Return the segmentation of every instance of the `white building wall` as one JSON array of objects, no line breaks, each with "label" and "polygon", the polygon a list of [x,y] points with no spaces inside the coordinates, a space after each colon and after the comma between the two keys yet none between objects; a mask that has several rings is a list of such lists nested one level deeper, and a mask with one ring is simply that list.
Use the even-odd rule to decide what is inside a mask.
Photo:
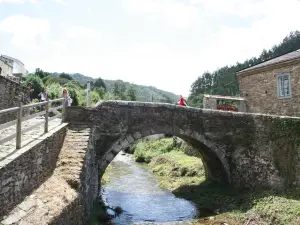
[{"label": "white building wall", "polygon": [[13,70],[13,68],[8,64],[10,63],[5,62],[0,59],[0,65],[1,71],[0,75],[5,76],[5,77],[8,76],[12,76]]}]

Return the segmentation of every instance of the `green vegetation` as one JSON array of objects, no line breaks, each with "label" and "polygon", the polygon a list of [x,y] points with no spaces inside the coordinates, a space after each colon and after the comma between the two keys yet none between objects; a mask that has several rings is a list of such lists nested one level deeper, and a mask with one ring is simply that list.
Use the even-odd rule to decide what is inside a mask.
[{"label": "green vegetation", "polygon": [[86,105],[86,91],[87,83],[90,82],[91,92],[91,99],[93,105],[100,100],[117,100],[140,101],[147,101],[171,103],[176,103],[179,97],[174,94],[157,89],[153,87],[148,87],[140,85],[131,84],[127,82],[123,82],[122,80],[113,81],[109,80],[104,80],[100,78],[94,79],[81,74],[53,73],[45,72],[40,69],[36,69],[35,73],[29,74],[27,77],[23,79],[23,84],[27,85],[30,81],[33,85],[34,93],[34,98],[37,98],[43,87],[46,87],[50,98],[56,98],[61,96],[62,88],[67,88],[73,100],[72,106],[82,105]]},{"label": "green vegetation", "polygon": [[231,225],[238,224],[286,224],[293,225],[299,224],[300,220],[300,191],[292,190],[278,192],[271,190],[253,190],[251,191],[235,189],[231,187],[206,180],[203,165],[200,158],[186,155],[185,152],[192,155],[198,155],[185,144],[179,143],[174,143],[172,138],[155,141],[139,141],[133,149],[136,162],[147,162],[149,167],[156,176],[161,186],[170,190],[177,196],[189,200],[195,204],[199,210],[201,215],[205,217],[199,220],[196,224],[221,224],[226,222]]},{"label": "green vegetation", "polygon": [[171,139],[160,139],[162,140],[152,141],[141,141],[136,144],[134,148],[134,151],[135,161],[139,162],[143,162],[150,163],[153,158],[160,155],[171,151],[174,150],[175,145],[174,147],[173,140]]},{"label": "green vegetation", "polygon": [[110,171],[112,166],[110,165],[106,168],[105,172],[102,177],[101,182],[102,185],[109,183],[110,181],[109,175],[108,175]]},{"label": "green vegetation", "polygon": [[239,95],[239,87],[236,72],[247,68],[263,62],[272,58],[277,57],[295,50],[300,49],[300,31],[295,31],[286,36],[280,44],[274,46],[269,50],[263,50],[261,54],[258,58],[254,57],[245,61],[242,63],[237,62],[235,65],[222,67],[213,72],[206,72],[202,75],[198,77],[196,81],[191,85],[191,93],[188,99],[188,104],[192,106],[198,107],[202,107],[203,94],[208,94],[225,95],[234,96]]}]

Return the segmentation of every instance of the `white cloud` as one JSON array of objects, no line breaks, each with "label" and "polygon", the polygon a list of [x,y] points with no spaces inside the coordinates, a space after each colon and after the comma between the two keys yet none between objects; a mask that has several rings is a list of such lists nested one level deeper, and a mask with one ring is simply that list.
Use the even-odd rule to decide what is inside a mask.
[{"label": "white cloud", "polygon": [[60,4],[67,5],[68,4],[68,0],[56,0],[54,1]]},{"label": "white cloud", "polygon": [[1,3],[5,3],[20,4],[28,2],[31,3],[35,3],[38,1],[36,0],[0,0],[0,5]]},{"label": "white cloud", "polygon": [[162,20],[168,25],[175,28],[191,28],[192,26],[197,24],[200,20],[199,14],[196,7],[192,4],[189,4],[182,2],[171,0],[125,0],[125,5],[128,11],[132,13],[138,13],[142,14],[148,18],[146,19],[153,20]]},{"label": "white cloud", "polygon": [[289,0],[285,1],[277,0],[265,0],[260,3],[265,12],[262,18],[252,22],[251,27],[235,28],[227,26],[224,26],[216,32],[214,37],[212,37],[210,45],[206,45],[205,53],[207,56],[209,69],[216,69],[216,66],[220,66],[228,64],[233,64],[238,61],[243,62],[245,59],[257,56],[261,53],[263,49],[270,49],[274,44],[278,44],[291,31],[299,30],[300,27],[298,21],[300,21],[300,14],[298,13],[300,9],[300,1],[296,0]]},{"label": "white cloud", "polygon": [[80,26],[72,26],[67,32],[66,37],[72,39],[86,39],[84,40],[91,39],[95,39],[95,38],[99,40],[100,37],[101,39],[101,33],[98,31],[91,28]]},{"label": "white cloud", "polygon": [[11,44],[15,45],[19,47],[31,49],[38,49],[41,43],[47,39],[50,31],[50,25],[48,21],[44,19],[34,18],[22,15],[15,15],[6,18],[0,22],[0,32],[8,33],[12,35]]}]

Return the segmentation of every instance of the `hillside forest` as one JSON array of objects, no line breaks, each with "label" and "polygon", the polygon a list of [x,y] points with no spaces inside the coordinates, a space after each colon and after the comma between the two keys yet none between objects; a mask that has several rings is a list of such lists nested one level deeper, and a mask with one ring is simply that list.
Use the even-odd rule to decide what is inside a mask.
[{"label": "hillside forest", "polygon": [[82,105],[86,105],[87,87],[87,83],[90,82],[91,92],[91,101],[92,105],[96,104],[100,100],[124,100],[133,101],[156,102],[162,102],[175,104],[178,100],[178,96],[172,93],[160,90],[154,87],[132,84],[119,80],[114,81],[112,80],[104,80],[100,78],[95,79],[78,73],[74,74],[60,73],[54,73],[46,72],[40,69],[36,69],[35,73],[28,74],[23,81],[23,85],[27,85],[29,82],[32,83],[34,91],[33,94],[35,101],[38,101],[38,95],[44,86],[48,93],[49,98],[53,99],[61,97],[63,88],[67,88],[68,91],[73,101],[72,106]]},{"label": "hillside forest", "polygon": [[191,85],[190,94],[188,100],[188,105],[196,107],[202,107],[203,94],[206,94],[232,96],[239,96],[239,85],[238,80],[236,74],[239,71],[255,65],[271,59],[299,49],[300,49],[300,31],[294,31],[285,37],[280,44],[274,45],[271,49],[267,50],[263,50],[259,57],[253,57],[244,61],[243,63],[238,62],[234,65],[222,67],[212,72],[207,71],[197,78],[197,80]]}]

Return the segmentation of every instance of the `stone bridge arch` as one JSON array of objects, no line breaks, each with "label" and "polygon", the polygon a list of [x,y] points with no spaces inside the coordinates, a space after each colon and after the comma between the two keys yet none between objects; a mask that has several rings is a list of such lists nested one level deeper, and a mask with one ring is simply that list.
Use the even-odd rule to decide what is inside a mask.
[{"label": "stone bridge arch", "polygon": [[[207,178],[211,180],[218,181],[224,183],[230,183],[230,178],[228,162],[227,162],[223,151],[221,150],[210,141],[205,138],[203,134],[200,134],[196,132],[189,133],[188,131],[180,130],[178,132],[174,132],[170,133],[170,129],[159,129],[157,130],[152,128],[150,131],[146,130],[141,130],[134,133],[128,134],[122,136],[113,143],[111,147],[106,150],[99,164],[99,174],[101,178],[102,176],[108,166],[119,152],[125,149],[135,142],[150,135],[159,134],[168,134],[179,137],[195,148],[200,151],[202,161],[205,168],[205,173]],[[97,149],[97,145],[94,147]]]},{"label": "stone bridge arch", "polygon": [[[170,134],[181,138],[199,149],[203,157],[203,162],[206,167],[207,176],[215,180],[229,183],[236,187],[246,188],[263,187],[282,188],[286,186],[299,186],[300,178],[292,168],[300,168],[299,160],[294,160],[299,156],[296,143],[287,153],[290,163],[283,163],[282,156],[286,157],[282,146],[291,146],[291,141],[300,139],[297,129],[300,125],[300,118],[270,116],[266,115],[229,112],[176,106],[171,104],[113,101],[101,102],[96,108],[76,107],[67,107],[65,122],[72,124],[83,124],[90,127],[92,134],[89,139],[89,148],[95,153],[100,176],[118,152],[140,138],[155,134]],[[286,134],[282,134],[282,129],[288,124],[292,124],[296,129],[287,128],[288,139]],[[283,122],[284,126],[280,126]]]}]

